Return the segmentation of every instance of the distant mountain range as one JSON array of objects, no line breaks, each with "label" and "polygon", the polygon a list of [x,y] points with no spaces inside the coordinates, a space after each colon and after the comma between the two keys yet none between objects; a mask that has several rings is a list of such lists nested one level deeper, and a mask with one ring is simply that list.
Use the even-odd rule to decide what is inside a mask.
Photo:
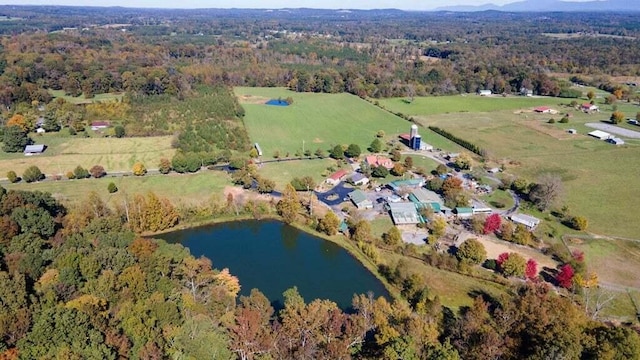
[{"label": "distant mountain range", "polygon": [[468,12],[487,11],[491,10],[509,12],[615,12],[640,11],[640,1],[634,0],[612,0],[590,1],[583,2],[552,0],[525,0],[500,6],[491,3],[475,6],[459,6],[439,7],[434,11],[445,11]]}]

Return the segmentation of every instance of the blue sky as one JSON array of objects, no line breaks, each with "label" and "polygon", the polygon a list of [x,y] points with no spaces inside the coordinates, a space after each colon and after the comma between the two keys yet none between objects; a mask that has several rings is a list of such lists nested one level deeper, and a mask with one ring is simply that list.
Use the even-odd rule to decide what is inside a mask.
[{"label": "blue sky", "polygon": [[337,9],[347,8],[352,9],[393,8],[413,10],[429,10],[437,7],[457,5],[479,5],[487,3],[492,3],[500,5],[520,0],[399,0],[294,0],[164,0],[0,0],[0,5],[12,4],[17,5],[55,5],[90,6],[113,6],[138,7],[185,8],[295,8],[305,7],[314,8]]}]

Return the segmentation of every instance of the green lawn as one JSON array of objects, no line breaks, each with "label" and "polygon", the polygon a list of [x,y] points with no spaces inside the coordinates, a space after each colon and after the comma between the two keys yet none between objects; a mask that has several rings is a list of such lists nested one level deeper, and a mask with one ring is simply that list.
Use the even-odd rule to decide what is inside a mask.
[{"label": "green lawn", "polygon": [[425,116],[438,114],[468,112],[472,113],[498,111],[499,110],[510,110],[531,109],[542,105],[551,106],[555,106],[561,103],[566,104],[570,103],[570,99],[564,99],[545,97],[531,97],[511,96],[507,97],[495,96],[487,97],[471,94],[464,95],[429,97],[416,97],[413,102],[407,103],[405,98],[395,98],[376,100],[385,108],[395,113],[402,113],[406,115],[418,115]]},{"label": "green lawn", "polygon": [[37,165],[44,174],[65,174],[80,165],[88,169],[94,165],[102,165],[106,171],[129,171],[136,162],[141,161],[149,169],[157,167],[161,158],[171,159],[175,151],[171,146],[171,136],[135,138],[103,138],[93,137],[87,138],[79,136],[66,136],[54,133],[48,133],[41,135],[31,135],[36,144],[45,144],[47,148],[43,154],[27,157],[21,153],[8,153],[0,152],[0,178],[4,178],[9,170],[14,170],[19,176],[28,166]]},{"label": "green lawn", "polygon": [[95,102],[101,102],[118,101],[122,99],[123,95],[122,93],[115,93],[95,94],[93,98],[88,99],[81,95],[77,97],[70,96],[65,94],[63,90],[53,90],[49,89],[49,93],[55,98],[62,98],[66,101],[73,104],[89,104]]},{"label": "green lawn", "polygon": [[415,154],[417,155],[403,155],[401,161],[404,162],[406,158],[406,157],[410,156],[413,160],[413,163],[414,169],[420,168],[424,168],[427,172],[432,172],[430,171],[435,170],[439,163],[432,159],[424,156],[419,155]]},{"label": "green lawn", "polygon": [[[95,191],[109,201],[111,205],[119,205],[125,195],[131,195],[139,193],[153,192],[160,196],[167,197],[176,205],[182,204],[197,203],[210,199],[213,194],[221,194],[225,186],[231,186],[230,178],[226,173],[217,171],[205,171],[195,174],[175,174],[138,177],[130,176],[113,178],[108,176],[100,179],[93,179],[50,181],[29,184],[23,183],[1,185],[8,189],[17,189],[31,191],[39,190],[49,192],[62,201],[72,203],[83,200],[89,192]],[[116,194],[108,194],[107,187],[110,182],[114,182],[119,190]]]},{"label": "green lawn", "polygon": [[[383,130],[389,139],[395,139],[399,133],[409,133],[410,123],[350,94],[329,94],[297,93],[281,88],[251,88],[239,87],[234,90],[246,112],[244,122],[252,141],[259,143],[266,158],[271,158],[276,150],[285,156],[288,151],[292,155],[297,151],[322,149],[326,151],[338,144],[345,145],[354,143],[360,146],[362,151],[366,150],[379,130]],[[288,107],[270,106],[263,104],[270,99],[292,97],[294,103]]]}]

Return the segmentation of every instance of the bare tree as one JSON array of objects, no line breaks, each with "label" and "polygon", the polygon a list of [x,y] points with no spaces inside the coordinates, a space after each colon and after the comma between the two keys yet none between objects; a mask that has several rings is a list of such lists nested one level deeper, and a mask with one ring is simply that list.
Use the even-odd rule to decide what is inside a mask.
[{"label": "bare tree", "polygon": [[544,174],[539,177],[537,182],[531,189],[529,195],[530,200],[541,210],[546,210],[560,198],[563,192],[563,186],[561,178],[557,175],[549,174]]}]

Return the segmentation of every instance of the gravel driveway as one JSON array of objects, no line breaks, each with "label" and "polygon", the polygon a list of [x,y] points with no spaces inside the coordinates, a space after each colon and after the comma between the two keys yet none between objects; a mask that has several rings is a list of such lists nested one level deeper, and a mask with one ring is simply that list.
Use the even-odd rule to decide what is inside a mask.
[{"label": "gravel driveway", "polygon": [[589,127],[609,132],[618,135],[629,138],[636,139],[640,139],[640,132],[624,128],[619,127],[614,125],[603,123],[586,123],[585,125]]}]

